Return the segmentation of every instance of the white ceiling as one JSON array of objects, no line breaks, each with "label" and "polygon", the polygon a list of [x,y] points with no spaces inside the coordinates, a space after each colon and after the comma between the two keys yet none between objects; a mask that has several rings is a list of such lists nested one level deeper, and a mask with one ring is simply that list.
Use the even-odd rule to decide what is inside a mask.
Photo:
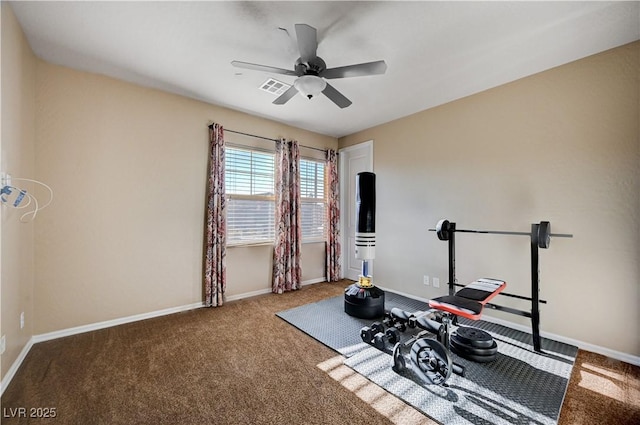
[{"label": "white ceiling", "polygon": [[[220,105],[335,137],[339,137],[457,99],[618,46],[640,39],[640,2],[373,2],[369,1],[343,2],[78,2],[12,2],[12,7],[36,55],[49,62],[105,75]],[[257,88],[270,77],[291,84],[296,77],[233,68],[229,62],[236,60],[292,69],[298,56],[294,26],[297,22],[317,27],[319,44],[317,54],[325,60],[328,68],[384,59],[388,67],[385,75],[331,80],[332,85],[354,102],[350,107],[341,110],[323,95],[310,100],[298,95],[282,106],[271,104],[276,97]]]}]

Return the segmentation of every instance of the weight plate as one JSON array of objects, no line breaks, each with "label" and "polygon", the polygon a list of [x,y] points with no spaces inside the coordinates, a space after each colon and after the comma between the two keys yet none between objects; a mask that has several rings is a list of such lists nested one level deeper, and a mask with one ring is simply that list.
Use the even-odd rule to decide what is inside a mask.
[{"label": "weight plate", "polygon": [[452,352],[453,352],[458,355],[469,360],[480,363],[486,363],[494,361],[497,357],[497,353],[493,355],[485,356],[479,356],[461,352],[461,351],[457,349],[452,344],[451,348]]},{"label": "weight plate", "polygon": [[480,348],[466,345],[460,343],[453,335],[450,340],[451,344],[451,347],[455,347],[456,350],[463,353],[472,355],[477,356],[490,356],[495,355],[498,351],[497,344],[494,340],[492,346],[488,348]]},{"label": "weight plate", "polygon": [[455,335],[459,342],[463,345],[467,346],[471,346],[479,348],[489,348],[493,345],[494,341],[492,336],[488,333],[480,329],[472,327],[462,326],[452,333],[452,337]]},{"label": "weight plate", "polygon": [[541,221],[538,227],[538,247],[544,249],[549,248],[550,242],[550,236],[551,232],[550,227],[550,221]]},{"label": "weight plate", "polygon": [[443,240],[444,241],[449,240],[449,226],[450,222],[445,219],[439,220],[436,226],[436,233],[439,240]]},{"label": "weight plate", "polygon": [[452,372],[452,361],[445,347],[436,340],[424,338],[420,338],[412,345],[410,358],[414,369],[416,373],[429,384],[441,385],[449,378]]},{"label": "weight plate", "polygon": [[398,373],[403,372],[406,368],[406,363],[404,358],[401,353],[401,343],[397,343],[394,347],[393,354],[393,370]]}]

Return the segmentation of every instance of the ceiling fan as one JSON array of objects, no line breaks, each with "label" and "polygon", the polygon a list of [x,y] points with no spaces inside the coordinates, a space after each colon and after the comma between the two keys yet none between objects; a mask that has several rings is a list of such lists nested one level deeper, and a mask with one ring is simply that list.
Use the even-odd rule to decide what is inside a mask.
[{"label": "ceiling fan", "polygon": [[325,80],[352,77],[384,74],[387,67],[383,60],[334,68],[327,68],[323,59],[317,56],[317,33],[316,29],[306,24],[295,24],[298,45],[300,56],[294,65],[294,69],[290,70],[274,67],[238,61],[231,61],[232,66],[240,68],[289,75],[298,77],[290,88],[272,102],[277,105],[283,105],[299,92],[306,97],[310,99],[322,93],[341,108],[345,108],[353,103]]}]

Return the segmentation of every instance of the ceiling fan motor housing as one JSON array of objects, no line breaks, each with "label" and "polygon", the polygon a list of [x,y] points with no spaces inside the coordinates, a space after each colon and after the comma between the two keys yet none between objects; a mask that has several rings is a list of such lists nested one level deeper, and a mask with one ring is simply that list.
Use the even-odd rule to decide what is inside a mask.
[{"label": "ceiling fan motor housing", "polygon": [[298,58],[295,65],[295,69],[296,73],[300,76],[305,75],[312,75],[319,76],[326,68],[326,64],[323,59],[319,57],[316,57],[307,62],[302,62],[302,58]]}]

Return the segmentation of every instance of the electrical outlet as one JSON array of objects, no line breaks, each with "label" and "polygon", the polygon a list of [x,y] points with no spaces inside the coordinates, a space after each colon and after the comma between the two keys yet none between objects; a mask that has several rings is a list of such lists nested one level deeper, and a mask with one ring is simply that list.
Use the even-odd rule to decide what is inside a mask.
[{"label": "electrical outlet", "polygon": [[25,320],[25,313],[23,312],[21,312],[20,317],[20,328],[22,329],[24,328]]},{"label": "electrical outlet", "polygon": [[433,280],[433,285],[435,288],[439,288],[440,287],[440,283],[439,278],[434,277]]},{"label": "electrical outlet", "polygon": [[6,348],[6,337],[3,335],[0,339],[0,354],[3,354]]},{"label": "electrical outlet", "polygon": [[423,278],[423,284],[427,286],[429,286],[429,277],[428,275],[424,275]]}]

